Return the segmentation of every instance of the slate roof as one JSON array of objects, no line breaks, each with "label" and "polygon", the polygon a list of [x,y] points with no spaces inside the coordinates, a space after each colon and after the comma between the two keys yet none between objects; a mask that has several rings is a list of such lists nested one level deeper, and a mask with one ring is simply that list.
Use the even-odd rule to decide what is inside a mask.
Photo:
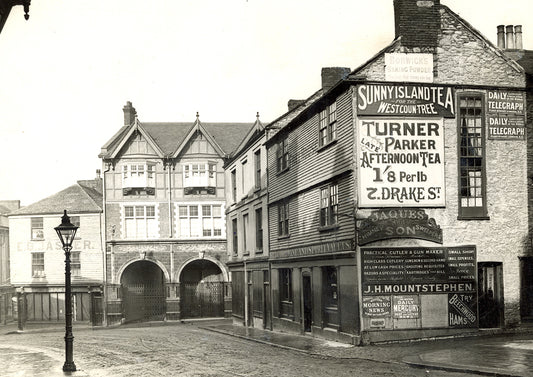
[{"label": "slate roof", "polygon": [[77,214],[86,213],[97,213],[102,212],[103,204],[103,196],[96,190],[83,184],[82,180],[82,184],[78,183],[67,188],[57,193],[46,198],[10,213],[9,216],[28,215],[62,214],[64,209],[69,213]]},{"label": "slate roof", "polygon": [[505,54],[514,59],[518,64],[522,66],[527,74],[533,75],[533,50],[505,50]]}]

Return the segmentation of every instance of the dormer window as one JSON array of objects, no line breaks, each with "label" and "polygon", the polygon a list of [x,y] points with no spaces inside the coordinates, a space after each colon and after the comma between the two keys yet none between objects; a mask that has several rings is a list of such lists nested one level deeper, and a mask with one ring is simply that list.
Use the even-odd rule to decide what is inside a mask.
[{"label": "dormer window", "polygon": [[183,165],[183,186],[185,189],[185,194],[189,194],[196,193],[199,189],[202,193],[204,190],[209,194],[215,194],[216,182],[216,164],[208,162],[187,163]]},{"label": "dormer window", "polygon": [[136,163],[134,164],[129,164],[123,165],[123,191],[124,195],[128,195],[141,192],[142,191],[149,195],[155,195],[155,163],[150,163],[142,164]]}]

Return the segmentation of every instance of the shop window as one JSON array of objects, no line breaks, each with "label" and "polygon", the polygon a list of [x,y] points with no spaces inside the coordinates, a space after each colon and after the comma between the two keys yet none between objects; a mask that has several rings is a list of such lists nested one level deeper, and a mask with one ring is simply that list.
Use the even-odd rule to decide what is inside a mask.
[{"label": "shop window", "polygon": [[44,252],[33,252],[35,253],[31,253],[32,259],[32,276],[35,277],[45,277],[44,260]]},{"label": "shop window", "polygon": [[335,140],[336,138],[337,117],[336,116],[336,102],[334,102],[322,110],[319,114],[319,145],[323,146]]},{"label": "shop window", "polygon": [[283,202],[278,205],[278,236],[280,237],[284,237],[289,235],[289,203],[287,202]]},{"label": "shop window", "polygon": [[177,234],[178,238],[199,238],[222,237],[222,228],[223,224],[222,219],[222,205],[208,204],[197,204],[193,205],[178,205],[178,219]]},{"label": "shop window", "polygon": [[338,216],[338,184],[334,183],[327,186],[322,187],[320,190],[320,226],[323,227],[333,226],[337,224]]},{"label": "shop window", "polygon": [[41,217],[32,217],[31,220],[31,239],[34,240],[43,240],[44,238],[43,223],[43,218]]},{"label": "shop window", "polygon": [[276,151],[277,169],[277,173],[282,172],[289,168],[289,158],[288,143],[287,136],[285,136],[277,145]]},{"label": "shop window", "polygon": [[292,269],[279,269],[279,277],[280,307],[280,317],[292,317],[293,313],[293,303],[292,280]]},{"label": "shop window", "polygon": [[459,101],[459,173],[459,218],[469,219],[482,218],[487,217],[486,193],[485,152],[484,127],[483,96],[471,94],[460,96]]},{"label": "shop window", "polygon": [[137,206],[125,206],[124,209],[125,238],[130,239],[147,239],[158,238],[158,224],[156,219],[155,206],[147,206],[139,205]]}]

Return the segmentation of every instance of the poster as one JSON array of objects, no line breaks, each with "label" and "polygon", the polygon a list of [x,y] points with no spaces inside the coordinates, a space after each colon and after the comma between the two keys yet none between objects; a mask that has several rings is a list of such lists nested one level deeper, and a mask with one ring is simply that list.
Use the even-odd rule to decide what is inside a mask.
[{"label": "poster", "polygon": [[444,131],[442,118],[436,119],[427,118],[423,119],[407,118],[400,119],[388,118],[373,118],[359,117],[357,133],[359,173],[359,207],[440,207],[445,206],[444,151]]}]

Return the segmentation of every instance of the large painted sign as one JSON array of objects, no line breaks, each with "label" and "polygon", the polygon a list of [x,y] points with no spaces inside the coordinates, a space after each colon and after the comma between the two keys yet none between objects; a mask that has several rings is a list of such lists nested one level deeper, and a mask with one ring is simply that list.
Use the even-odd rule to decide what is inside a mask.
[{"label": "large painted sign", "polygon": [[[373,248],[361,247],[361,271],[363,302],[363,317],[370,327],[376,327],[371,320],[375,318],[382,318],[379,327],[394,328],[394,324],[403,320],[417,320],[443,327],[477,327],[477,292],[476,277],[477,263],[475,246],[458,246],[456,247],[437,247],[431,248],[417,247]],[[420,326],[417,322],[410,323],[415,327]]]},{"label": "large painted sign", "polygon": [[488,139],[515,140],[524,140],[526,136],[525,119],[525,101],[523,92],[500,90],[488,91],[487,105],[488,119]]},{"label": "large painted sign", "polygon": [[357,115],[388,115],[418,117],[447,117],[451,118],[455,117],[455,96],[453,88],[443,86],[423,84],[402,85],[386,84],[366,84],[357,86],[356,96],[357,98]]},{"label": "large painted sign", "polygon": [[445,206],[444,153],[444,132],[442,119],[421,119],[407,118],[403,119],[369,118],[358,118],[357,141],[358,145],[359,177],[359,206],[364,207],[434,207]]}]

